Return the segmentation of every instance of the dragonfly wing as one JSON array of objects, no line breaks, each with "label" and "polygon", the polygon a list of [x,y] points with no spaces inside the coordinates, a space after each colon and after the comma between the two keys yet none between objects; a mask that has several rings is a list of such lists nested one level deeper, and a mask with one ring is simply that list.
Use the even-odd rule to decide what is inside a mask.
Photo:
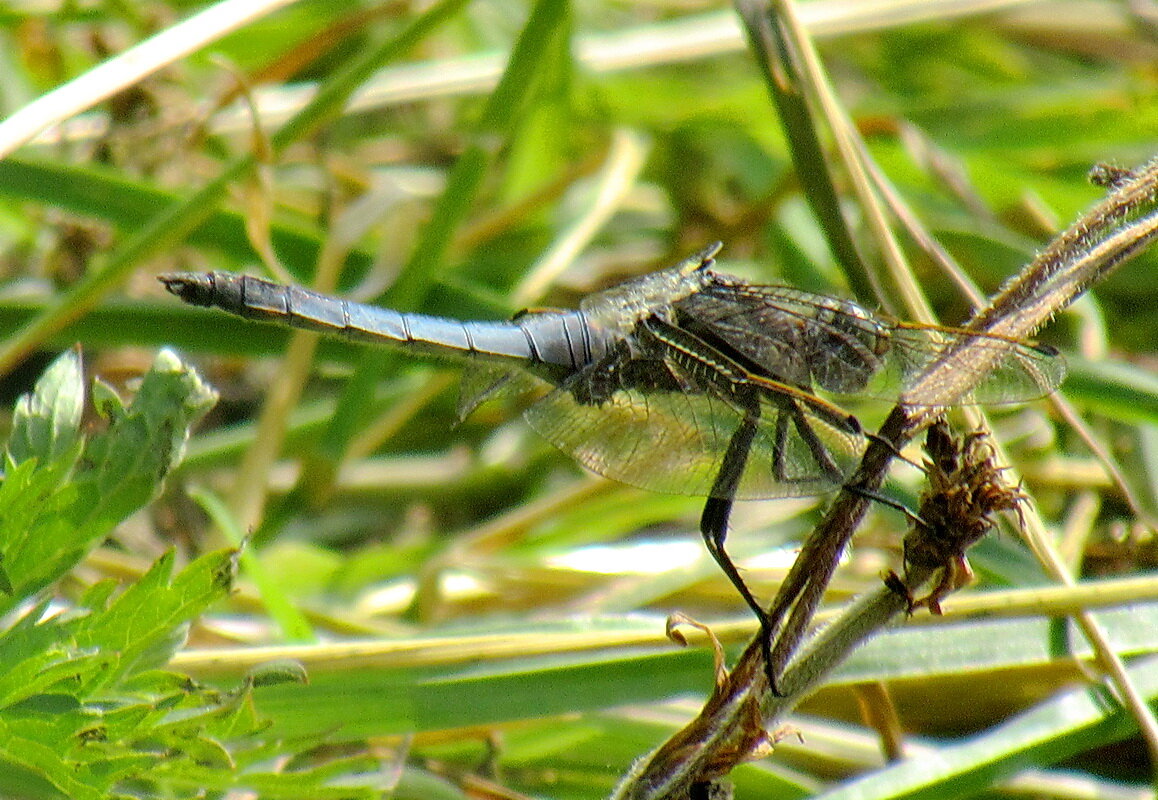
[{"label": "dragonfly wing", "polygon": [[[652,491],[697,496],[711,496],[733,433],[750,414],[666,360],[648,360],[646,370],[664,370],[664,376],[653,381],[668,388],[639,387],[623,383],[602,394],[599,401],[576,399],[589,395],[578,385],[595,377],[581,372],[531,406],[525,413],[530,425],[542,436],[594,472],[609,478]],[[816,495],[834,487],[850,470],[861,444],[860,437],[840,429],[811,414],[797,402],[767,393],[760,399],[753,440],[733,497],[742,499]]]},{"label": "dragonfly wing", "polygon": [[[990,405],[1026,402],[1047,396],[1059,387],[1066,374],[1065,360],[1055,349],[1001,337],[971,333],[964,330],[899,322],[892,328],[887,366],[874,380],[867,394],[888,399],[897,397],[898,390],[907,392],[906,402],[937,404],[953,388],[945,384],[951,381],[975,381],[972,390],[956,403]],[[930,365],[942,358],[949,358],[956,362],[940,385],[923,385],[920,391],[912,391],[914,380]],[[962,350],[966,351],[966,355],[954,355]]]},{"label": "dragonfly wing", "polygon": [[[1058,388],[1065,376],[1065,361],[1055,350],[1003,337],[972,333],[961,329],[881,320],[854,302],[787,287],[752,285],[720,275],[720,282],[675,304],[703,337],[720,339],[775,379],[793,385],[818,387],[832,393],[896,400],[930,364],[968,343],[970,352],[947,380],[965,379],[981,373],[972,390],[957,403],[994,404],[1023,402],[1044,397]],[[949,387],[931,385],[906,398],[909,402],[936,404]]]},{"label": "dragonfly wing", "polygon": [[479,407],[490,400],[534,389],[541,389],[542,383],[524,371],[495,365],[472,359],[463,368],[459,390],[457,410],[459,422],[464,421]]},{"label": "dragonfly wing", "polygon": [[677,303],[676,308],[687,317],[685,324],[695,328],[699,336],[720,342],[739,353],[763,374],[785,383],[800,386],[817,386],[827,391],[848,394],[859,393],[883,366],[881,357],[887,348],[888,329],[855,303],[788,287],[752,285],[728,276],[718,276],[718,283]]},{"label": "dragonfly wing", "polygon": [[[914,381],[930,364],[968,343],[970,352],[947,380],[968,379],[981,372],[972,391],[957,402],[983,404],[1017,403],[1042,398],[1058,388],[1065,376],[1065,361],[1054,349],[996,336],[971,333],[962,329],[883,321],[853,302],[788,287],[752,285],[720,275],[720,282],[675,304],[700,328],[699,335],[718,338],[779,381],[799,386],[816,386],[833,393],[894,400],[913,386]],[[905,398],[910,402],[936,404],[949,387],[926,386],[922,392]]]}]

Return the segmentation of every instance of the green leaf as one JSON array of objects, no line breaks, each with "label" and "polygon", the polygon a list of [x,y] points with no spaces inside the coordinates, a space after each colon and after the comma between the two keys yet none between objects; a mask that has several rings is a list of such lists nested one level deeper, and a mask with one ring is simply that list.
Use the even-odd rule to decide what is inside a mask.
[{"label": "green leaf", "polygon": [[1066,395],[1077,402],[1110,418],[1125,422],[1146,423],[1152,425],[1158,422],[1158,378],[1151,372],[1137,366],[1110,359],[1095,361],[1071,357],[1069,374],[1063,388]]},{"label": "green leaf", "polygon": [[92,399],[93,405],[99,415],[106,420],[110,420],[122,416],[126,408],[123,400],[114,388],[99,378],[95,378],[92,387]]},{"label": "green leaf", "polygon": [[185,626],[205,611],[207,607],[228,594],[232,582],[234,551],[226,550],[207,554],[196,560],[176,576],[172,576],[174,554],[170,552],[157,561],[143,577],[127,589],[102,613],[85,618],[74,634],[78,646],[116,654],[117,664],[98,677],[102,684],[120,678],[123,674],[157,667],[165,664],[184,642]]},{"label": "green leaf", "polygon": [[77,524],[82,539],[89,541],[105,535],[115,525],[153,498],[170,470],[181,460],[188,437],[189,427],[202,417],[216,402],[216,393],[202,381],[198,374],[170,351],[164,349],[158,355],[131,403],[121,416],[115,418],[107,431],[93,438],[85,452],[86,470],[78,478]]},{"label": "green leaf", "polygon": [[37,382],[32,393],[23,396],[16,402],[11,436],[6,449],[8,461],[18,464],[34,457],[46,464],[71,453],[74,458],[84,402],[83,371],[80,354],[74,350],[68,350],[56,359]]},{"label": "green leaf", "polygon": [[[44,794],[39,796],[52,797],[67,797],[73,800],[105,800],[110,785],[108,781],[92,782],[90,773],[80,770],[64,756],[68,745],[59,735],[59,728],[44,720],[29,718],[0,718],[0,762],[19,766],[26,774],[16,776],[19,782],[27,781],[32,774],[56,789],[60,794]],[[0,789],[8,796],[7,770],[0,770]]]},{"label": "green leaf", "polygon": [[[150,776],[164,753],[164,761],[195,759],[230,774],[228,748],[218,739],[223,731],[232,736],[251,733],[259,727],[242,695],[224,696],[215,691],[199,691],[185,678],[147,669],[152,665],[166,662],[183,640],[184,626],[229,591],[233,553],[222,551],[205,555],[174,576],[172,554],[163,558],[139,581],[129,586],[104,607],[81,608],[70,614],[44,618],[44,606],[33,609],[0,635],[0,764],[9,763],[11,770],[0,769],[0,796],[13,796],[13,787],[41,779],[68,797],[109,797],[120,783]],[[85,595],[103,605],[107,599],[103,590]]]},{"label": "green leaf", "polygon": [[78,493],[74,483],[64,483],[71,465],[61,463],[42,465],[35,460],[27,460],[9,471],[0,487],[0,550],[3,554],[5,575],[11,589],[0,601],[0,609],[7,610],[46,586],[78,561],[86,550],[78,546],[75,527],[69,518],[74,514]]},{"label": "green leaf", "polygon": [[280,659],[264,663],[248,671],[245,677],[247,683],[255,687],[270,686],[287,683],[300,684],[308,684],[308,673],[305,667],[301,662],[291,659]]},{"label": "green leaf", "polygon": [[[166,474],[181,460],[190,427],[211,407],[217,396],[192,369],[168,351],[161,351],[130,405],[84,448],[79,462],[74,455],[82,446],[74,437],[80,411],[79,356],[67,354],[58,359],[38,384],[36,393],[22,405],[19,454],[60,455],[42,462],[29,458],[13,463],[0,487],[0,549],[7,592],[0,599],[0,610],[5,610],[49,585],[82,559],[92,546],[156,495]],[[72,482],[65,481],[75,471]]]}]

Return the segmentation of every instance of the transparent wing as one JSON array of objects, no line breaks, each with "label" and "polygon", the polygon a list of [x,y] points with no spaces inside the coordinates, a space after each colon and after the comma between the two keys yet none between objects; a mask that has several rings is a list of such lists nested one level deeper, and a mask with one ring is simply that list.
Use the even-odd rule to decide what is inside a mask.
[{"label": "transparent wing", "polygon": [[[573,386],[563,385],[535,403],[525,413],[530,425],[542,436],[594,472],[609,478],[652,491],[698,496],[711,495],[733,435],[748,414],[671,363],[650,360],[648,368],[667,370],[666,382],[685,386],[681,391],[619,387],[600,402],[578,403]],[[800,403],[765,390],[760,400],[753,440],[744,464],[729,466],[743,470],[734,495],[738,499],[808,496],[830,490],[851,471],[863,443],[860,436],[840,429],[811,413]],[[571,381],[585,380],[582,372]]]},{"label": "transparent wing", "polygon": [[463,369],[460,382],[457,411],[459,422],[464,421],[480,406],[489,400],[523,391],[534,380],[524,371],[501,367],[475,360],[467,362]]},{"label": "transparent wing", "polygon": [[[971,355],[968,359],[955,357],[954,373],[976,379],[973,389],[958,403],[990,405],[1024,402],[1045,397],[1057,389],[1066,377],[1065,358],[1053,348],[1013,340],[1003,337],[977,334],[957,329],[918,325],[913,323],[896,323],[891,329],[889,357],[879,379],[883,387],[870,395],[895,400],[898,387],[906,392],[916,377],[930,365],[955,349],[967,344]],[[936,395],[941,394],[942,386],[929,386],[925,393],[907,398],[910,403],[936,403]]]},{"label": "transparent wing", "polygon": [[[980,372],[975,388],[961,403],[993,404],[1022,402],[1046,396],[1058,388],[1065,376],[1065,361],[1055,349],[1001,337],[972,333],[961,329],[884,321],[852,302],[788,287],[748,285],[734,278],[717,284],[676,304],[689,320],[683,324],[700,327],[699,335],[718,338],[775,378],[794,385],[817,386],[832,393],[896,400],[927,366],[967,341],[980,357],[961,362],[956,368],[962,373]],[[926,396],[931,404],[939,390],[931,386]],[[923,402],[921,394],[908,399],[912,402]]]},{"label": "transparent wing", "polygon": [[730,276],[718,276],[719,282],[675,304],[682,328],[687,326],[709,342],[735,350],[770,377],[795,386],[816,386],[827,391],[845,394],[859,394],[884,367],[882,357],[887,353],[889,330],[864,309],[852,302],[787,287],[751,285]]}]

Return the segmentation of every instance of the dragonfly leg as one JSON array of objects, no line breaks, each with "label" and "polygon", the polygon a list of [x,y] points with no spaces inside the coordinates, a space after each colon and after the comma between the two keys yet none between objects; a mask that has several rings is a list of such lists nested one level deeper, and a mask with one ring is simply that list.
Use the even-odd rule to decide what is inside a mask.
[{"label": "dragonfly leg", "polygon": [[787,471],[785,457],[787,447],[789,428],[786,413],[778,413],[776,418],[773,449],[772,454],[772,466],[773,474],[777,481],[785,483],[791,482]]},{"label": "dragonfly leg", "polygon": [[[709,552],[758,619],[761,630],[761,641],[766,665],[770,660],[774,629],[768,614],[750,590],[736,566],[725,550],[728,523],[738,485],[744,470],[756,432],[759,415],[759,403],[750,404],[748,413],[731,437],[710,495],[705,504],[700,526],[702,536]],[[769,671],[770,685],[774,688]]]},{"label": "dragonfly leg", "polygon": [[[767,620],[764,647],[766,677],[773,695],[784,696],[778,687],[779,676],[799,639],[797,620],[803,620],[805,625],[820,598],[815,589],[815,576],[809,569],[818,549],[813,539],[809,539],[783,583],[766,616]],[[782,405],[777,423],[776,438],[777,451],[787,440],[787,427],[789,419],[808,448],[818,467],[836,484],[844,483],[844,474],[828,449],[817,435],[797,403],[786,400]],[[819,570],[829,576],[840,555],[840,549],[836,549],[834,554],[820,554]],[[789,625],[776,636],[772,636],[790,610]],[[821,582],[821,594],[828,577]],[[774,466],[777,459],[774,453]]]},{"label": "dragonfly leg", "polygon": [[[897,435],[908,420],[903,410],[895,410],[881,429],[881,436],[873,438],[867,447],[854,481],[842,484],[842,492],[821,521],[805,540],[802,550],[782,584],[769,612],[780,633],[774,645],[770,663],[775,672],[783,668],[803,637],[853,531],[864,516],[869,501],[865,494],[876,490],[892,452],[896,450],[895,439],[886,437],[886,430]],[[850,483],[855,483],[856,490],[850,489]],[[882,439],[891,445],[885,446]]]},{"label": "dragonfly leg", "polygon": [[903,453],[895,444],[884,437],[869,431],[862,431],[862,435],[888,449],[894,457],[899,459],[919,470],[924,471],[925,467],[921,464],[907,457]]},{"label": "dragonfly leg", "polygon": [[728,522],[733,503],[731,498],[709,497],[706,501],[700,524],[701,532],[708,551],[721,569],[755,615],[760,625],[760,636],[767,678],[772,691],[778,694],[773,674],[770,670],[772,647],[775,631],[772,619],[750,590],[736,566],[724,548]]},{"label": "dragonfly leg", "polygon": [[848,483],[843,487],[850,492],[856,494],[869,500],[877,502],[901,512],[913,523],[928,527],[927,523],[916,513],[902,503],[879,492],[865,488],[854,483]]},{"label": "dragonfly leg", "polygon": [[706,501],[700,524],[701,532],[709,552],[718,565],[763,625],[767,617],[766,612],[750,590],[735,564],[725,550],[728,522],[733,503],[731,499],[711,497]]},{"label": "dragonfly leg", "polygon": [[[807,577],[804,572],[790,572],[770,610],[760,608],[739,577],[730,561],[725,566],[720,557],[727,558],[722,549],[723,537],[726,533],[726,515],[732,506],[730,499],[718,508],[712,508],[714,502],[720,504],[718,499],[712,498],[706,508],[701,528],[707,542],[710,529],[718,530],[722,538],[714,545],[710,541],[708,547],[729,577],[735,572],[734,584],[756,614],[761,626],[761,642],[765,663],[765,672],[771,693],[779,696],[783,695],[778,686],[779,674],[791,649],[784,646],[783,635],[777,636],[780,622],[806,587]],[[788,481],[785,452],[788,445],[789,427],[790,422],[806,445],[816,464],[834,484],[843,483],[844,474],[830,452],[807,420],[800,404],[783,397],[776,420],[772,467],[777,480]],[[728,454],[732,454],[732,446],[745,426],[741,425],[730,444]],[[726,467],[732,460],[726,456],[717,486],[725,473]],[[734,476],[731,491],[734,495],[738,473]],[[745,446],[745,457],[750,446],[749,441]],[[710,507],[714,518],[709,518]]]},{"label": "dragonfly leg", "polygon": [[787,408],[793,424],[801,438],[808,447],[811,454],[816,463],[828,478],[838,484],[844,481],[844,471],[840,469],[826,445],[822,442],[803,414],[798,404],[793,402]]},{"label": "dragonfly leg", "polygon": [[700,529],[709,552],[747,603],[762,621],[766,615],[763,609],[743,580],[738,569],[724,549],[728,524],[736,492],[756,434],[759,411],[759,404],[754,404],[732,435],[701,517]]}]

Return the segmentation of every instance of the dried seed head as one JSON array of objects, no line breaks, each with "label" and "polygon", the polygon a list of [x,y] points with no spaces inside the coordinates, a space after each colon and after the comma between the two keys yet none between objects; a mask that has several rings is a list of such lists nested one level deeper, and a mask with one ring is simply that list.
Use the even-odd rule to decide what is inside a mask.
[{"label": "dried seed head", "polygon": [[890,587],[908,596],[910,613],[920,606],[928,606],[933,613],[940,614],[940,598],[969,582],[972,575],[964,552],[995,526],[995,514],[1002,511],[1017,511],[1020,517],[1019,503],[1025,498],[1020,490],[1005,483],[993,461],[993,451],[983,433],[972,433],[956,438],[942,419],[928,429],[925,441],[927,486],[921,497],[917,520],[904,540],[904,558],[906,573],[913,566],[943,570],[941,579],[928,596],[918,599],[911,597],[904,581],[893,573],[885,581]]}]

